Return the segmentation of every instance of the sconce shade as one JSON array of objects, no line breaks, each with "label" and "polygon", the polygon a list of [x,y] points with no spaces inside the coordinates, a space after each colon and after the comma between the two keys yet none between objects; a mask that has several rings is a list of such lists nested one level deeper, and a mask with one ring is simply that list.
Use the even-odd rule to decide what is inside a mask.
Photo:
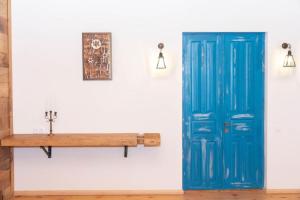
[{"label": "sconce shade", "polygon": [[287,55],[286,56],[284,60],[284,62],[283,66],[286,67],[296,67],[296,64],[292,54],[290,50],[289,50]]},{"label": "sconce shade", "polygon": [[296,64],[291,51],[291,45],[287,43],[283,43],[282,46],[283,49],[288,49],[288,53],[285,58],[284,60],[283,67],[296,67]]},{"label": "sconce shade", "polygon": [[162,53],[161,51],[159,54],[157,65],[157,67],[155,68],[160,69],[165,69],[166,67],[163,54]]},{"label": "sconce shade", "polygon": [[158,55],[158,60],[156,68],[159,69],[166,69],[166,66],[164,58],[162,51],[163,47],[164,49],[164,45],[163,43],[160,43],[159,42],[158,47],[160,50],[159,57]]}]

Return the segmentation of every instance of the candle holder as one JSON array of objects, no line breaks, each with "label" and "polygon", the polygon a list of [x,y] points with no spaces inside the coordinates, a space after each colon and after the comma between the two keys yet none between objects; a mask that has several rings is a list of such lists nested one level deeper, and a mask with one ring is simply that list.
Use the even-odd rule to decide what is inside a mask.
[{"label": "candle holder", "polygon": [[53,121],[54,123],[56,118],[57,120],[57,112],[55,111],[49,110],[51,111],[46,111],[45,114],[45,118],[47,121],[48,123],[49,121],[49,134],[47,135],[52,136],[53,134]]}]

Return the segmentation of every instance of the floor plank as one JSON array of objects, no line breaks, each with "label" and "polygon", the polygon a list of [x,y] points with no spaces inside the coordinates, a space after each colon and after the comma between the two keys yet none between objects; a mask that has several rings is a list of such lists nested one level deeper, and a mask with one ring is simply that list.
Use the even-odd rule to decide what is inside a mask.
[{"label": "floor plank", "polygon": [[183,195],[141,195],[133,196],[135,195],[115,196],[19,196],[15,197],[15,200],[300,200],[300,193],[286,194],[268,194],[263,191],[190,191],[192,192],[187,192]]}]

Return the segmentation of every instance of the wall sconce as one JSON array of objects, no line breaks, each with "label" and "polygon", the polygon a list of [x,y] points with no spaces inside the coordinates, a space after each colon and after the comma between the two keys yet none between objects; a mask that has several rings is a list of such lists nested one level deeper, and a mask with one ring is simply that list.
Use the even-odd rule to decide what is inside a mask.
[{"label": "wall sconce", "polygon": [[288,53],[285,58],[284,60],[283,67],[296,67],[296,64],[291,51],[291,45],[288,43],[283,43],[282,46],[283,49],[288,49]]},{"label": "wall sconce", "polygon": [[166,67],[164,57],[162,51],[163,47],[164,49],[164,45],[163,43],[160,43],[159,42],[158,47],[160,50],[159,57],[158,55],[158,60],[157,64],[156,69],[166,69]]}]

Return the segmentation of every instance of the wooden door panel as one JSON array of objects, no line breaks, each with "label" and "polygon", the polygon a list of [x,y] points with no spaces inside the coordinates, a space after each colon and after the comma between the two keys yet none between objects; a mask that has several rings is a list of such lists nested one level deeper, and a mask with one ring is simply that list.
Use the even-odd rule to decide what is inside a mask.
[{"label": "wooden door panel", "polygon": [[212,140],[203,139],[199,141],[193,141],[191,146],[192,150],[191,157],[191,183],[190,187],[192,188],[194,187],[196,188],[200,186],[207,188],[213,188],[220,185],[219,183],[220,181],[220,157],[218,153],[219,146],[219,142]]},{"label": "wooden door panel", "polygon": [[190,77],[184,86],[188,91],[186,96],[184,96],[186,104],[184,106],[184,122],[184,128],[187,132],[184,144],[187,149],[187,152],[184,156],[185,163],[188,163],[184,171],[187,185],[183,186],[187,188],[210,188],[219,187],[222,180],[221,174],[222,172],[220,167],[221,163],[221,151],[218,150],[221,148],[221,128],[218,123],[217,123],[221,113],[219,96],[220,91],[219,56],[220,37],[217,34],[201,36],[195,35],[190,35],[185,43],[186,47],[186,54],[185,61],[189,62],[189,66],[185,70],[186,76]]},{"label": "wooden door panel", "polygon": [[224,36],[224,47],[225,51],[224,62],[224,109],[224,125],[225,130],[223,138],[224,166],[225,181],[224,188],[258,188],[262,187],[262,181],[261,177],[263,173],[263,152],[260,146],[262,146],[263,130],[261,126],[263,115],[263,109],[259,106],[263,101],[263,83],[256,79],[262,76],[261,50],[262,34],[252,33],[247,34],[228,34]]}]

